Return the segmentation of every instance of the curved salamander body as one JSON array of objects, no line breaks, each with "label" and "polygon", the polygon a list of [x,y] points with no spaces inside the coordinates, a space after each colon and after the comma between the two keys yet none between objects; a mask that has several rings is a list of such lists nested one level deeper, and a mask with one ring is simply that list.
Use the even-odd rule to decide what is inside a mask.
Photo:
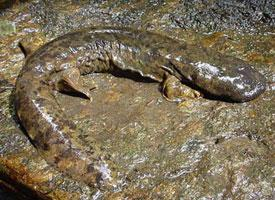
[{"label": "curved salamander body", "polygon": [[231,101],[240,102],[248,101],[255,98],[265,90],[265,82],[263,76],[243,61],[232,57],[222,55],[216,52],[194,45],[188,45],[167,37],[154,33],[126,28],[99,28],[95,27],[68,34],[60,37],[43,46],[30,56],[28,58],[18,78],[16,85],[16,108],[19,119],[36,146],[44,155],[46,160],[61,170],[80,180],[92,185],[96,185],[111,179],[108,156],[104,156],[95,141],[91,150],[82,151],[79,139],[73,137],[76,127],[64,114],[56,101],[54,94],[55,90],[63,90],[65,85],[72,89],[80,91],[89,97],[89,93],[79,83],[79,75],[95,72],[106,72],[116,68],[137,72],[143,76],[162,82],[168,73],[183,81],[188,82],[209,94],[222,97]]}]

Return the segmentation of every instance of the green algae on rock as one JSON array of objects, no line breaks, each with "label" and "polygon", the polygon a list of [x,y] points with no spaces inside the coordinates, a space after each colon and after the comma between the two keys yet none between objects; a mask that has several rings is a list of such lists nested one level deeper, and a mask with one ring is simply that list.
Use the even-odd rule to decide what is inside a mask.
[{"label": "green algae on rock", "polygon": [[2,20],[4,21],[0,21],[0,36],[3,35],[8,35],[16,32],[16,27],[14,22],[6,21],[8,20]]}]

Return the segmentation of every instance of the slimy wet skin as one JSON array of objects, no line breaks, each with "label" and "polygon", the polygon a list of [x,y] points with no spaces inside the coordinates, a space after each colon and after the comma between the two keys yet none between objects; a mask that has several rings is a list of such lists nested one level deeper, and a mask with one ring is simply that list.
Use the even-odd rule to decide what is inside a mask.
[{"label": "slimy wet skin", "polygon": [[129,28],[94,27],[67,34],[56,39],[43,46],[29,56],[17,80],[15,95],[15,103],[18,117],[35,145],[44,156],[48,163],[76,179],[97,187],[112,182],[115,178],[110,167],[112,163],[106,152],[102,152],[95,140],[91,145],[92,149],[85,152],[81,147],[81,142],[73,135],[77,130],[75,124],[63,113],[56,100],[54,91],[79,92],[91,99],[92,97],[90,89],[82,86],[81,75],[96,72],[109,72],[117,68],[121,70],[138,73],[144,77],[148,77],[159,82],[164,82],[166,77],[174,76],[179,80],[195,86],[206,93],[222,98],[228,101],[239,102],[249,101],[259,96],[265,89],[265,80],[263,76],[242,60],[220,54],[209,49],[204,48],[198,45],[189,45],[159,34],[140,30],[134,30]]}]

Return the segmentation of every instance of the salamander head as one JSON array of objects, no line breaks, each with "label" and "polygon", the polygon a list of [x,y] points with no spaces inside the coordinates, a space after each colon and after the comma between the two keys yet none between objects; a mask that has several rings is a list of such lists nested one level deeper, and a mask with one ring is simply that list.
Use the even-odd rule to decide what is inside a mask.
[{"label": "salamander head", "polygon": [[186,72],[181,71],[185,78],[190,81],[208,94],[220,97],[227,101],[240,102],[244,102],[249,101],[257,97],[265,91],[266,84],[263,75],[258,72],[245,62],[239,60],[233,65],[222,65],[205,63],[200,61],[199,62],[191,63],[187,68]]},{"label": "salamander head", "polygon": [[244,102],[249,101],[257,97],[264,92],[266,87],[265,80],[265,79],[262,74],[261,74],[249,66],[241,66],[239,67],[235,67],[233,68],[227,73],[218,77],[219,80],[221,80],[220,84],[221,85],[217,87],[221,90],[226,89],[226,93],[233,101],[240,102]]}]

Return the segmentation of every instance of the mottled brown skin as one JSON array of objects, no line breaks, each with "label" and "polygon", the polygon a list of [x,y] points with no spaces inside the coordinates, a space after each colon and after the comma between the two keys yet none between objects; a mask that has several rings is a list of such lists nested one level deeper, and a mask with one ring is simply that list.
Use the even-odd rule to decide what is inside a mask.
[{"label": "mottled brown skin", "polygon": [[72,90],[80,92],[91,98],[89,90],[82,86],[79,75],[95,72],[108,72],[115,68],[136,72],[159,82],[163,82],[168,73],[180,80],[191,84],[205,92],[218,97],[222,97],[226,100],[240,102],[252,100],[265,91],[265,81],[262,75],[256,71],[243,61],[232,57],[222,55],[216,52],[195,45],[191,46],[162,35],[140,30],[133,30],[129,28],[94,27],[83,30],[67,34],[56,39],[43,46],[34,53],[29,56],[17,80],[16,87],[16,108],[19,119],[36,146],[45,157],[48,162],[76,179],[81,180],[91,185],[98,186],[111,181],[111,171],[109,167],[110,162],[97,145],[96,141],[91,145],[93,149],[84,151],[80,141],[74,137],[74,132],[78,131],[73,123],[66,117],[57,103],[53,91]]}]

